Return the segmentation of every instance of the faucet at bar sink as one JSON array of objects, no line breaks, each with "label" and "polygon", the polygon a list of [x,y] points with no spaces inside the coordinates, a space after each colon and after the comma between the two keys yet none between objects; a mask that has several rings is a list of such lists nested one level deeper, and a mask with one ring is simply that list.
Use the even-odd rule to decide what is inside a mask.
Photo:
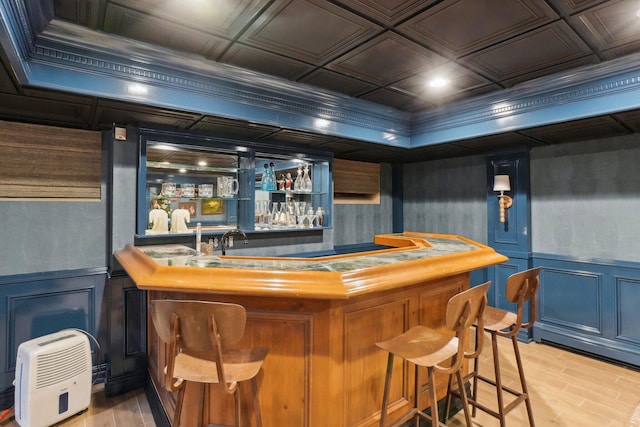
[{"label": "faucet at bar sink", "polygon": [[242,231],[238,229],[233,229],[224,233],[221,239],[221,251],[222,255],[226,255],[226,247],[233,247],[233,235],[239,235],[243,237],[245,246],[248,242],[248,238],[246,234]]}]

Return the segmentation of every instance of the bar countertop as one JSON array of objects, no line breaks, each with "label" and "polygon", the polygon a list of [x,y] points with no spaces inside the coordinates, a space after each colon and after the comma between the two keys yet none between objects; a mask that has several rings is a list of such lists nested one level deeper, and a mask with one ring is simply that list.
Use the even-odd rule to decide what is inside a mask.
[{"label": "bar countertop", "polygon": [[206,292],[238,295],[242,294],[329,299],[346,299],[356,296],[387,289],[410,285],[419,281],[435,279],[474,270],[506,261],[507,257],[497,253],[491,248],[460,236],[417,232],[406,232],[396,234],[376,235],[373,241],[390,249],[314,258],[298,258],[198,255],[194,249],[181,245],[127,246],[123,249],[115,252],[115,256],[140,289],[191,292]]}]

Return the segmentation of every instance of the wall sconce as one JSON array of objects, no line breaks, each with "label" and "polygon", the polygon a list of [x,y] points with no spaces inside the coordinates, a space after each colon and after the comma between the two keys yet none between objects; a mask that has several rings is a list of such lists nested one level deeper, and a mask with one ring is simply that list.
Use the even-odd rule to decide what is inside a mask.
[{"label": "wall sconce", "polygon": [[494,185],[493,190],[501,192],[498,196],[499,200],[500,216],[500,222],[503,223],[505,222],[505,210],[511,207],[513,203],[512,198],[506,195],[504,195],[504,191],[511,191],[509,175],[495,175],[494,180]]},{"label": "wall sconce", "polygon": [[114,135],[116,140],[122,141],[126,141],[127,137],[126,136],[126,128],[121,126],[118,126],[114,125]]}]

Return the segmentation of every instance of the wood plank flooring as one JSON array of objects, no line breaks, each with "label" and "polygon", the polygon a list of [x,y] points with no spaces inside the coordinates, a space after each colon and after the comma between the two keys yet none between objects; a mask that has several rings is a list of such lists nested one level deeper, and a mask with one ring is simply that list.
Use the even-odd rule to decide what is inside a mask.
[{"label": "wood plank flooring", "polygon": [[[519,343],[527,384],[529,388],[536,427],[629,427],[637,425],[630,423],[633,413],[640,401],[640,371],[617,365],[564,350],[549,345],[533,343]],[[499,339],[503,383],[513,388],[519,390],[519,381],[511,342],[506,339]],[[494,378],[490,339],[486,334],[485,345],[480,361],[480,371],[483,376]],[[508,427],[529,427],[525,405],[521,404],[507,415],[506,423]],[[478,401],[496,408],[495,390],[487,385],[480,383]],[[473,426],[482,427],[500,426],[498,420],[478,410]],[[464,417],[462,411],[448,422],[448,426],[453,427],[465,426]]]},{"label": "wood plank flooring", "polygon": [[[55,427],[156,427],[149,405],[143,390],[141,389],[109,398],[105,397],[104,388],[103,384],[94,386],[90,405],[88,409],[55,425]],[[19,425],[14,419],[10,418],[0,423],[0,427],[19,427]]]},{"label": "wood plank flooring", "polygon": [[[577,354],[545,344],[531,343],[519,343],[530,392],[537,427],[634,427],[639,425],[630,421],[640,402],[640,371]],[[56,425],[60,427],[156,427],[143,391],[139,390],[110,398],[106,398],[100,386],[96,386],[89,409]],[[516,388],[518,381],[511,343],[502,338],[499,342],[504,383]],[[524,405],[520,405],[507,416],[507,427],[529,427]],[[492,377],[493,367],[488,336],[485,349],[481,358],[481,371],[483,375]],[[479,411],[474,421],[474,427],[499,427],[498,420]],[[489,387],[481,384],[479,399],[487,404],[494,404],[495,395]],[[447,422],[449,427],[460,427],[465,425],[462,411]],[[13,419],[0,422],[0,427],[20,427]]]}]

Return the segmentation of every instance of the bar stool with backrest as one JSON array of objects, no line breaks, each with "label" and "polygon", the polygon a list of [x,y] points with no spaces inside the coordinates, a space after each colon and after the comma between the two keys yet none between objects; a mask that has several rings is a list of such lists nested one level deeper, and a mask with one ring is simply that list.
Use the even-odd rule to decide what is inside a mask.
[{"label": "bar stool with backrest", "polygon": [[[375,344],[388,352],[387,366],[380,422],[380,427],[385,427],[390,385],[395,355],[415,365],[415,377],[414,406],[391,425],[397,426],[413,418],[415,427],[418,427],[421,418],[443,427],[438,416],[438,408],[435,385],[435,371],[451,376],[455,374],[462,394],[463,406],[467,426],[472,427],[470,414],[463,385],[461,371],[465,355],[471,357],[480,353],[481,345],[476,347],[472,353],[467,352],[469,328],[475,323],[482,326],[482,314],[486,305],[486,295],[490,281],[457,294],[450,298],[447,304],[445,319],[446,328],[453,333],[420,325],[411,328],[405,333],[385,341]],[[419,408],[419,400],[421,386],[418,375],[419,366],[427,368],[431,415],[427,414]]]},{"label": "bar stool with backrest", "polygon": [[243,337],[246,321],[246,312],[243,306],[235,304],[213,302],[182,300],[155,300],[150,303],[152,320],[160,339],[169,345],[165,373],[165,386],[169,392],[178,392],[175,412],[172,427],[179,427],[184,397],[184,390],[187,382],[208,383],[219,384],[226,393],[234,395],[235,411],[235,426],[239,427],[241,419],[239,389],[239,384],[246,381],[251,381],[256,423],[258,427],[262,426],[258,394],[257,377],[268,351],[266,347],[260,347],[245,349],[228,349],[228,346],[236,344]]},{"label": "bar stool with backrest", "polygon": [[[495,380],[479,374],[479,360],[475,358],[473,370],[464,380],[472,380],[472,392],[469,400],[475,412],[476,407],[500,420],[500,427],[506,427],[505,417],[513,409],[523,402],[525,403],[530,426],[535,427],[529,392],[527,387],[518,345],[517,335],[520,330],[530,328],[536,322],[537,292],[539,285],[539,275],[540,267],[512,274],[508,278],[506,284],[506,300],[516,304],[516,311],[512,312],[489,306],[484,310],[484,326],[478,325],[477,331],[488,331],[491,336]],[[498,345],[498,337],[511,338],[520,381],[521,392],[507,386],[502,383]],[[496,390],[497,402],[497,411],[478,402],[477,396],[479,380],[494,386]],[[530,313],[528,322],[523,323],[524,309],[530,301]],[[504,392],[511,394],[514,398],[509,403],[505,402]],[[478,333],[476,339],[482,342],[482,333]]]}]

